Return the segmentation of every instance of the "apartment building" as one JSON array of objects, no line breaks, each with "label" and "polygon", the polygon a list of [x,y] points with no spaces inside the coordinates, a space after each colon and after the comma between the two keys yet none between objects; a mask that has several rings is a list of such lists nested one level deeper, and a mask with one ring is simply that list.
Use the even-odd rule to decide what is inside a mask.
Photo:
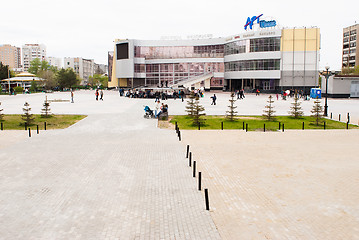
[{"label": "apartment building", "polygon": [[64,60],[64,68],[72,68],[77,75],[78,75],[81,80],[81,85],[87,85],[89,80],[89,77],[94,75],[94,60],[92,59],[86,59],[79,57],[75,58],[65,57]]},{"label": "apartment building", "polygon": [[51,66],[58,67],[56,68],[61,69],[63,65],[63,61],[62,58],[52,57],[47,57],[48,64]]},{"label": "apartment building", "polygon": [[10,69],[17,69],[21,68],[21,50],[19,47],[8,45],[10,44],[3,44],[5,45],[0,45],[0,62],[4,63],[2,64],[4,65],[8,65]]},{"label": "apartment building", "polygon": [[359,40],[358,36],[359,30],[359,24],[355,24],[355,25],[350,26],[343,29],[343,41],[342,62],[342,66],[343,68],[350,67],[354,67],[359,65],[359,58],[358,60],[359,52],[359,47],[358,49]]},{"label": "apartment building", "polygon": [[30,62],[36,58],[39,58],[42,62],[42,60],[46,60],[46,46],[42,44],[26,44],[22,46],[22,56],[23,70],[26,72],[30,66]]}]

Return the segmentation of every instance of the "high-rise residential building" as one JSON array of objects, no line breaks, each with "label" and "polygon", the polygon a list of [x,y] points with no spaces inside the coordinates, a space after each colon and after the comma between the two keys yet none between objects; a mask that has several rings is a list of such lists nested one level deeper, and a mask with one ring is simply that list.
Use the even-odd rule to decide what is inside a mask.
[{"label": "high-rise residential building", "polygon": [[81,80],[81,84],[84,85],[88,84],[89,78],[89,77],[94,75],[94,60],[92,59],[86,59],[78,57],[76,58],[65,57],[64,60],[64,68],[71,68],[73,69],[75,73],[77,73]]},{"label": "high-rise residential building", "polygon": [[27,71],[30,66],[30,62],[36,58],[40,59],[40,61],[45,60],[46,60],[46,46],[42,44],[26,44],[22,46],[22,57],[23,67],[24,71]]},{"label": "high-rise residential building", "polygon": [[350,26],[343,29],[343,41],[342,62],[342,66],[343,68],[350,67],[354,67],[359,65],[359,48],[357,47],[359,43],[358,32],[359,34],[359,24],[355,24],[355,25]]},{"label": "high-rise residential building", "polygon": [[21,68],[21,49],[18,47],[12,46],[8,44],[3,44],[5,45],[0,45],[0,60],[4,65],[8,65],[10,68],[11,69],[16,69]]},{"label": "high-rise residential building", "polygon": [[63,65],[63,61],[62,58],[52,57],[47,57],[48,64],[51,66],[58,67],[56,68],[61,69]]},{"label": "high-rise residential building", "polygon": [[94,63],[94,74],[108,74],[108,66],[104,64],[100,64]]}]

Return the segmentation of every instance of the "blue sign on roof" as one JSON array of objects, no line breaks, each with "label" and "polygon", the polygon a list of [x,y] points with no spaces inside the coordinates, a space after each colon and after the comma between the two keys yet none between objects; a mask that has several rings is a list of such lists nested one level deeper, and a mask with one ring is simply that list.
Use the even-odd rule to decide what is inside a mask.
[{"label": "blue sign on roof", "polygon": [[248,27],[248,25],[251,30],[253,29],[253,24],[255,24],[255,22],[260,25],[258,26],[261,28],[275,27],[277,25],[275,20],[268,21],[262,20],[260,20],[260,17],[264,15],[262,14],[261,14],[257,16],[253,16],[252,18],[248,17],[245,26],[244,24],[244,28],[246,31]]}]

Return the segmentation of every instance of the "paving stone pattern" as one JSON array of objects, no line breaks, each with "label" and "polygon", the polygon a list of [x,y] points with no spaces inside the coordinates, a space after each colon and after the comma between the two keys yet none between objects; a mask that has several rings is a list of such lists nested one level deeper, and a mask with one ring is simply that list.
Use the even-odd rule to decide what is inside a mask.
[{"label": "paving stone pattern", "polygon": [[209,211],[205,210],[203,193],[197,190],[197,180],[194,178],[185,158],[185,150],[178,140],[175,132],[156,128],[157,120],[143,118],[142,103],[123,98],[114,104],[118,104],[116,113],[91,114],[84,120],[64,130],[41,131],[39,135],[33,133],[33,137],[21,138],[15,143],[0,149],[0,239],[221,239]]}]

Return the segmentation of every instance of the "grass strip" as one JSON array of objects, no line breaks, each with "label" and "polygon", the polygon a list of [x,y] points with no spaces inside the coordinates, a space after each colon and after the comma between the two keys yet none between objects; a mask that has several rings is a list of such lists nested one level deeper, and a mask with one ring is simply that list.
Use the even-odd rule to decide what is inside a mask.
[{"label": "grass strip", "polygon": [[[47,130],[52,129],[62,129],[66,128],[87,117],[86,115],[51,115],[51,117],[46,118],[42,118],[40,114],[34,114],[33,117],[35,117],[34,123],[30,126],[28,127],[36,129],[36,125],[39,125],[39,129],[42,130],[44,129],[44,122],[46,122],[46,126]],[[2,121],[4,128],[4,130],[23,130],[25,129],[25,125],[23,120],[22,119],[20,114],[5,114]]]},{"label": "grass strip", "polygon": [[[248,123],[248,131],[263,131],[265,126],[265,131],[275,131],[279,130],[279,123],[284,124],[286,129],[302,129],[304,121],[304,130],[313,129],[324,129],[324,120],[326,124],[325,129],[346,129],[346,123],[328,119],[322,118],[323,122],[317,126],[313,117],[309,116],[305,116],[297,119],[289,116],[276,116],[276,121],[269,121],[265,120],[262,116],[241,116],[236,118],[236,121],[232,121],[227,120],[224,116],[205,116],[206,121],[205,124],[200,126],[200,130],[216,130],[221,129],[221,125],[223,121],[223,129],[243,129],[243,121],[245,127]],[[180,129],[189,130],[195,130],[199,127],[192,125],[191,118],[186,115],[176,115],[174,116],[170,116],[170,123],[175,124],[176,121]],[[349,124],[349,129],[358,129],[359,126],[355,125]]]}]

